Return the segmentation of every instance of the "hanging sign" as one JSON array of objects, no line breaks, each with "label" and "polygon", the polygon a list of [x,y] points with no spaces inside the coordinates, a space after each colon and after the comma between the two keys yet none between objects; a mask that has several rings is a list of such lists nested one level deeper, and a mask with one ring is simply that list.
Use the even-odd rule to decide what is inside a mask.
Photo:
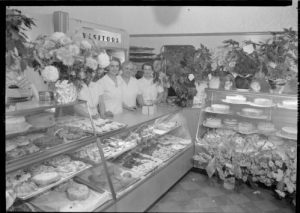
[{"label": "hanging sign", "polygon": [[121,34],[119,33],[111,32],[103,30],[96,29],[94,28],[83,27],[75,34],[80,34],[80,36],[84,39],[97,41],[95,42],[103,42],[120,44],[121,42]]}]

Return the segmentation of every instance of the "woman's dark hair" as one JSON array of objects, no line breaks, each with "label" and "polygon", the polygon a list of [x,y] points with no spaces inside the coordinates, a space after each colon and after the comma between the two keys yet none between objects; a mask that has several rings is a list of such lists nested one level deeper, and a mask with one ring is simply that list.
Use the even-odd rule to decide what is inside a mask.
[{"label": "woman's dark hair", "polygon": [[142,66],[142,71],[144,68],[144,66],[150,66],[152,69],[153,71],[153,64],[149,63],[144,63]]},{"label": "woman's dark hair", "polygon": [[120,58],[114,57],[113,58],[112,56],[111,61],[115,61],[118,62],[119,66],[119,71],[121,68],[121,63],[119,59]]}]

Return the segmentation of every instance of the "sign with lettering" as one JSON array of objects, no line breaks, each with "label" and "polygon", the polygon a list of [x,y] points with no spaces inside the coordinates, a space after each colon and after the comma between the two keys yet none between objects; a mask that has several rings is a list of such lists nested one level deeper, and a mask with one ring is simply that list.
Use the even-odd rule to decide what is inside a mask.
[{"label": "sign with lettering", "polygon": [[76,34],[78,35],[79,34],[83,39],[92,40],[99,42],[99,41],[104,42],[120,44],[121,42],[121,34],[113,32],[91,28],[86,27],[82,27]]}]

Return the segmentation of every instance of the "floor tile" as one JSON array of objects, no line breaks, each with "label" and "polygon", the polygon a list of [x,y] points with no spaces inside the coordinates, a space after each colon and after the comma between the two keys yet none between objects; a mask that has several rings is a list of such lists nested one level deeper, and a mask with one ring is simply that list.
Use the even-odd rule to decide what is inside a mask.
[{"label": "floor tile", "polygon": [[212,212],[219,213],[223,212],[222,208],[218,207],[208,207],[210,208],[205,208],[201,209],[204,210],[201,212]]},{"label": "floor tile", "polygon": [[246,202],[244,203],[238,204],[238,206],[242,208],[245,212],[251,213],[256,212],[254,213],[258,213],[262,212],[262,210],[256,206],[253,202]]},{"label": "floor tile", "polygon": [[278,208],[274,203],[269,201],[270,200],[265,200],[261,201],[255,201],[253,202],[255,205],[256,206],[264,211],[269,211],[278,209]]},{"label": "floor tile", "polygon": [[165,196],[171,200],[176,201],[184,201],[192,199],[192,197],[185,191],[180,191],[182,192],[176,191],[174,192],[170,192]]},{"label": "floor tile", "polygon": [[190,181],[182,181],[184,182],[180,182],[179,185],[186,190],[198,189],[201,190],[199,189],[204,188],[194,182]]},{"label": "floor tile", "polygon": [[246,196],[242,194],[231,194],[227,196],[229,197],[229,199],[235,204],[239,204],[251,201]]},{"label": "floor tile", "polygon": [[228,196],[220,195],[222,196],[217,196],[211,197],[214,201],[215,199],[216,204],[219,206],[229,205],[233,204],[233,201],[231,199],[230,200]]},{"label": "floor tile", "polygon": [[266,199],[264,197],[263,194],[259,193],[260,194],[256,194],[252,192],[248,193],[244,193],[244,195],[252,201],[261,201]]},{"label": "floor tile", "polygon": [[209,197],[203,197],[201,198],[195,198],[194,200],[197,204],[198,202],[199,207],[204,208],[217,207],[217,206],[216,202]]},{"label": "floor tile", "polygon": [[247,211],[245,211],[240,207],[236,205],[227,205],[225,206],[221,206],[221,208],[223,212],[238,213],[243,213]]},{"label": "floor tile", "polygon": [[165,202],[167,203],[158,204],[157,210],[159,211],[157,212],[182,212],[183,210],[182,206],[178,205],[177,202]]},{"label": "floor tile", "polygon": [[188,193],[190,197],[195,198],[208,197],[208,194],[201,190],[195,189],[193,190],[187,190],[187,194]]},{"label": "floor tile", "polygon": [[225,195],[226,193],[222,190],[218,188],[209,187],[205,187],[202,189],[200,189],[209,195],[210,196],[216,196]]}]

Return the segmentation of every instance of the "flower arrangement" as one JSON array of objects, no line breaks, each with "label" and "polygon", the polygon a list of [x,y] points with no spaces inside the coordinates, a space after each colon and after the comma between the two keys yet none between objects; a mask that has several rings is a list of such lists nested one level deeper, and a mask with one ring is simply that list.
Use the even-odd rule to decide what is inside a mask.
[{"label": "flower arrangement", "polygon": [[86,76],[86,72],[92,72],[99,68],[103,68],[109,65],[109,56],[102,50],[95,45],[86,40],[73,40],[63,33],[61,32],[56,32],[48,36],[39,36],[33,44],[33,53],[34,59],[32,64],[35,69],[39,71],[43,78],[47,82],[53,82],[65,80],[75,85],[77,89],[81,88],[83,80]]}]

